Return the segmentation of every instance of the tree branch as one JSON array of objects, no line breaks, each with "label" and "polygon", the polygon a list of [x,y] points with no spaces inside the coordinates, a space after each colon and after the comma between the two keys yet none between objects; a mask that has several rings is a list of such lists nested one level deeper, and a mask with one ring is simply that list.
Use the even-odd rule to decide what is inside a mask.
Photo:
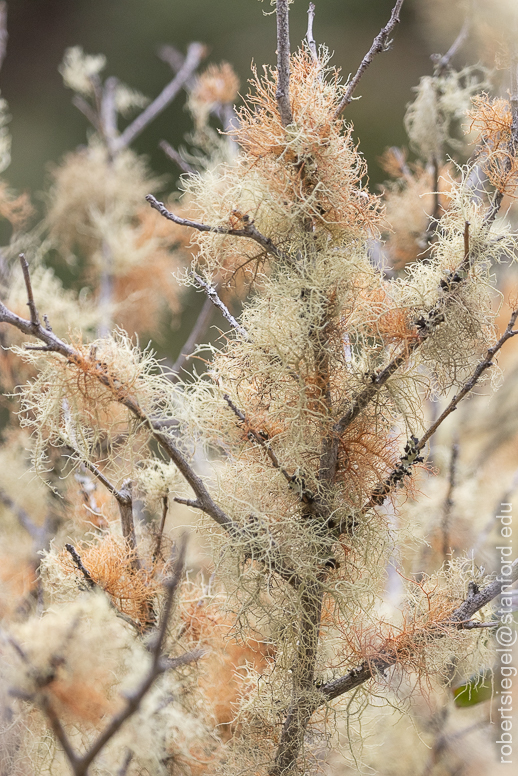
[{"label": "tree branch", "polygon": [[367,69],[374,59],[375,55],[387,50],[390,44],[389,37],[400,20],[400,13],[404,0],[397,0],[392,10],[390,18],[387,24],[374,39],[371,47],[363,59],[355,75],[349,83],[344,95],[335,112],[334,117],[336,120],[345,108],[350,104],[353,98],[353,94],[359,82]]},{"label": "tree branch", "polygon": [[204,303],[196,320],[190,334],[182,347],[178,356],[171,368],[171,380],[176,383],[185,363],[190,359],[197,344],[207,329],[211,320],[214,309],[212,300],[208,297]]},{"label": "tree branch", "polygon": [[239,334],[241,338],[248,342],[250,341],[250,337],[245,329],[238,322],[219,297],[215,288],[211,286],[198,275],[196,273],[192,273],[192,277],[198,286],[204,290],[208,298],[212,304],[219,309],[223,316]]},{"label": "tree branch", "polygon": [[159,202],[153,195],[147,195],[146,199],[151,206],[167,219],[181,226],[189,227],[201,232],[207,232],[225,235],[248,238],[260,244],[266,252],[280,260],[291,262],[290,257],[279,249],[270,239],[260,233],[246,214],[242,219],[245,224],[244,228],[238,229],[220,226],[212,226],[182,218],[169,211],[162,202]]},{"label": "tree branch", "polygon": [[[411,475],[413,466],[423,460],[419,454],[433,435],[450,414],[455,411],[460,402],[472,391],[485,371],[493,365],[493,358],[508,340],[518,334],[513,328],[518,316],[518,309],[512,313],[506,329],[495,345],[488,349],[485,357],[477,366],[471,376],[464,384],[460,390],[451,400],[443,411],[429,427],[420,439],[412,437],[408,442],[400,463],[391,473],[384,482],[376,487],[362,509],[362,515],[375,506],[381,506],[389,495],[403,482],[406,477]],[[343,522],[339,530],[344,528]]]},{"label": "tree branch", "polygon": [[318,65],[319,64],[317,48],[315,40],[313,34],[313,25],[315,14],[315,6],[313,2],[310,2],[308,10],[308,23],[306,36],[306,40],[314,63]]},{"label": "tree branch", "polygon": [[434,63],[434,74],[437,76],[443,75],[449,66],[451,61],[467,39],[471,29],[472,20],[471,15],[473,11],[472,3],[470,3],[470,7],[462,26],[457,37],[448,50],[444,55],[434,54],[430,57]]},{"label": "tree branch", "polygon": [[[496,579],[482,590],[475,594],[469,595],[466,599],[453,613],[447,620],[437,624],[436,638],[444,637],[450,628],[464,628],[474,614],[499,595],[504,584],[512,584],[518,580],[518,558],[512,563],[512,575],[508,580]],[[384,671],[397,663],[397,654],[380,657],[377,661],[366,661],[359,666],[350,670],[346,675],[325,684],[319,688],[323,696],[320,705],[332,700],[357,687],[374,676],[377,671]]]},{"label": "tree branch", "polygon": [[223,394],[223,398],[246,431],[249,439],[261,447],[265,452],[275,469],[279,470],[290,486],[300,497],[305,503],[309,503],[314,500],[314,496],[310,491],[305,488],[304,477],[300,475],[290,475],[288,471],[281,465],[274,451],[271,446],[269,438],[263,432],[259,432],[252,427],[247,420],[245,413],[240,410],[234,403],[227,394]]},{"label": "tree branch", "polygon": [[206,47],[202,44],[194,42],[189,45],[186,57],[180,69],[172,80],[162,91],[122,133],[114,142],[113,147],[115,153],[129,146],[133,141],[172,101],[199,65],[206,53]]},{"label": "tree branch", "polygon": [[[189,505],[201,510],[211,518],[232,537],[239,541],[249,542],[252,551],[257,550],[257,557],[292,586],[300,585],[300,579],[281,553],[273,537],[268,536],[269,555],[265,556],[263,546],[257,537],[251,536],[247,530],[237,525],[212,498],[202,479],[196,473],[166,430],[166,426],[151,418],[142,408],[129,391],[119,390],[114,394],[117,401],[128,409],[150,432],[156,441],[173,462],[196,495],[196,499],[191,501]],[[27,335],[36,337],[45,343],[49,350],[61,354],[72,364],[84,368],[84,356],[60,339],[52,332],[38,324],[32,323],[11,312],[0,301],[0,323],[8,323]],[[113,391],[113,379],[99,363],[92,360],[92,372],[101,383]]]},{"label": "tree branch", "polygon": [[81,573],[86,581],[89,587],[93,589],[98,586],[91,576],[89,571],[85,567],[79,554],[73,546],[72,544],[66,543],[65,548],[71,556],[77,568]]},{"label": "tree branch", "polygon": [[137,544],[134,526],[132,494],[132,484],[130,478],[124,481],[119,491],[104,474],[90,461],[84,456],[65,439],[66,446],[81,462],[106,488],[115,498],[118,504],[121,520],[122,533],[127,542],[132,554],[131,565],[136,569],[140,568],[140,562],[137,553]]},{"label": "tree branch", "polygon": [[197,172],[189,163],[185,161],[178,151],[174,148],[166,141],[162,140],[158,145],[168,158],[177,164],[181,171],[188,174],[196,174]]},{"label": "tree branch", "polygon": [[289,4],[290,0],[276,0],[277,36],[277,81],[276,98],[283,127],[285,127],[292,123],[293,119],[290,102],[290,50],[289,27]]},{"label": "tree branch", "polygon": [[27,306],[29,307],[31,324],[38,327],[40,324],[37,309],[35,304],[31,280],[29,270],[29,266],[24,254],[22,252],[19,256],[26,288],[28,300]]},{"label": "tree branch", "polygon": [[84,755],[80,756],[76,754],[55,711],[50,702],[48,695],[43,691],[33,698],[45,714],[71,766],[74,776],[87,776],[89,767],[102,750],[130,717],[138,711],[143,700],[159,676],[166,671],[184,664],[198,660],[204,653],[200,650],[194,650],[175,659],[165,658],[162,654],[174,598],[182,577],[185,557],[186,541],[183,539],[174,563],[172,576],[165,582],[166,596],[160,624],[151,646],[151,664],[145,676],[136,689],[125,696],[125,704],[119,713],[114,716],[103,732],[99,735]]}]

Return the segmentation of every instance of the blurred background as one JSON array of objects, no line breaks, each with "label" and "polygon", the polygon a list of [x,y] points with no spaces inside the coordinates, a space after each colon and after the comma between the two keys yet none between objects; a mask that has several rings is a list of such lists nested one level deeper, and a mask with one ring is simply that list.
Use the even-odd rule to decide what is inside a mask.
[{"label": "blurred background", "polygon": [[[153,99],[172,76],[169,67],[156,56],[158,47],[169,43],[184,51],[191,40],[201,41],[209,47],[207,62],[230,61],[240,77],[242,93],[246,92],[252,61],[258,65],[275,62],[275,18],[268,0],[138,0],[8,0],[8,52],[0,76],[0,89],[9,103],[13,141],[12,163],[8,173],[9,183],[18,190],[28,189],[33,195],[44,186],[48,166],[86,140],[86,119],[71,105],[72,92],[64,88],[58,68],[67,47],[79,45],[90,54],[104,53],[108,60],[105,75],[114,75]],[[353,121],[370,169],[371,181],[377,184],[384,176],[376,161],[387,145],[405,144],[402,116],[420,76],[431,72],[430,55],[441,41],[431,36],[419,0],[407,0],[403,7],[402,22],[396,33],[393,50],[377,60],[362,81],[360,92],[365,95],[348,109],[347,117]],[[314,32],[318,44],[325,43],[334,54],[333,63],[341,68],[344,77],[355,71],[374,37],[390,16],[393,0],[317,0]],[[176,175],[176,171],[157,147],[163,137],[177,148],[193,124],[183,108],[184,92],[136,141],[135,151],[148,154],[154,171]],[[291,46],[295,49],[306,33],[308,2],[297,0],[292,7]],[[462,10],[464,3],[452,1],[451,5]],[[459,31],[453,26],[451,41]],[[449,44],[445,30],[445,46]]]}]

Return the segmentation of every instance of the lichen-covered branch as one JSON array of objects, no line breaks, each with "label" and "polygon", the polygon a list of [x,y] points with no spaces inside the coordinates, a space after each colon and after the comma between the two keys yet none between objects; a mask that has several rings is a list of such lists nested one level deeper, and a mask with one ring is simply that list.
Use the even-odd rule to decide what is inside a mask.
[{"label": "lichen-covered branch", "polygon": [[[518,558],[512,562],[512,576],[508,579],[497,578],[482,590],[467,597],[465,601],[455,610],[449,618],[441,623],[437,623],[436,632],[436,638],[440,638],[448,633],[450,628],[459,628],[463,629],[475,614],[499,595],[504,584],[508,585],[514,583],[518,580]],[[319,705],[330,701],[359,686],[375,676],[377,671],[383,672],[397,663],[398,657],[395,652],[389,655],[380,656],[378,660],[368,661],[357,667],[350,670],[346,675],[325,684],[319,688],[323,696]]]},{"label": "lichen-covered branch", "polygon": [[169,211],[162,202],[159,202],[153,195],[147,195],[146,199],[151,206],[167,219],[179,225],[191,228],[201,232],[207,232],[224,235],[247,238],[257,242],[264,250],[275,258],[289,262],[291,258],[282,251],[273,243],[271,239],[260,233],[247,215],[243,216],[244,227],[240,229],[220,226],[213,226],[182,218]]},{"label": "lichen-covered branch", "polygon": [[277,84],[276,97],[282,124],[285,127],[292,123],[293,119],[290,101],[290,48],[289,25],[289,4],[290,0],[276,0],[277,36]]}]

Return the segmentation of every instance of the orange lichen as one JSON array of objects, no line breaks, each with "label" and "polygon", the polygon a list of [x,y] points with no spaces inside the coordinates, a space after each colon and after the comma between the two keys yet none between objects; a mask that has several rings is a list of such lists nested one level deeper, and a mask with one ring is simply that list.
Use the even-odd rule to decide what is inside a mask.
[{"label": "orange lichen", "polygon": [[256,75],[253,81],[254,93],[239,113],[241,125],[237,133],[239,142],[246,152],[245,168],[259,170],[267,176],[270,187],[283,198],[287,212],[297,208],[305,200],[308,216],[314,223],[351,229],[353,225],[375,229],[379,219],[379,200],[362,189],[362,180],[366,174],[365,163],[352,142],[352,128],[333,117],[340,99],[338,75],[334,70],[327,81],[322,68],[316,65],[306,52],[300,51],[291,57],[290,93],[293,117],[292,129],[286,131],[281,122],[276,100],[277,79],[275,70],[264,69],[263,79]]},{"label": "orange lichen", "polygon": [[[91,544],[83,543],[76,548],[84,566],[95,583],[106,592],[117,609],[145,629],[153,618],[153,606],[155,598],[162,588],[161,583],[154,577],[153,572],[143,567],[137,569],[134,564],[135,554],[124,539],[108,534]],[[84,577],[67,551],[63,550],[58,556],[58,561],[64,570],[84,581]]]},{"label": "orange lichen", "polygon": [[487,95],[483,94],[473,98],[474,109],[468,114],[471,119],[470,129],[479,132],[475,141],[478,145],[477,156],[490,181],[498,191],[513,196],[518,184],[518,164],[514,148],[513,131],[513,118],[509,101],[501,98],[490,99]]},{"label": "orange lichen", "polygon": [[208,648],[210,651],[203,661],[199,687],[209,702],[217,723],[220,727],[220,734],[224,740],[228,739],[234,731],[233,724],[238,702],[247,692],[246,666],[248,665],[258,672],[266,669],[273,654],[272,645],[252,636],[243,641],[239,640],[233,633],[231,619],[220,611],[216,605],[207,603],[201,599],[181,608],[183,633],[190,643]]},{"label": "orange lichen", "polygon": [[206,123],[209,113],[217,107],[227,104],[232,104],[236,99],[239,87],[239,80],[231,65],[225,61],[218,65],[212,64],[198,77],[189,98],[189,105],[198,126],[202,126]]}]

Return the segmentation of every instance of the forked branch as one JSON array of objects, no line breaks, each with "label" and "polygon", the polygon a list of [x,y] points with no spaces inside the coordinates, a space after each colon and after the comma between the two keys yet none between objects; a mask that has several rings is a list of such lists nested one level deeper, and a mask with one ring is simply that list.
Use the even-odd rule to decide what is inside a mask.
[{"label": "forked branch", "polygon": [[171,102],[191,77],[205,55],[207,49],[203,44],[195,42],[190,44],[184,61],[180,69],[172,80],[162,91],[134,120],[113,143],[113,151],[117,152],[129,146],[133,141]]}]

